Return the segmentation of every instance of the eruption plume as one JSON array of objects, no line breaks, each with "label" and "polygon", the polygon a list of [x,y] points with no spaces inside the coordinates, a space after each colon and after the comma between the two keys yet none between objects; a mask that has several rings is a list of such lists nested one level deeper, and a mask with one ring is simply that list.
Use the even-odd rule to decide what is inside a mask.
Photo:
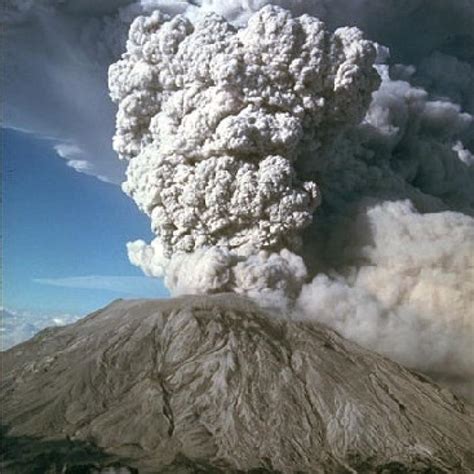
[{"label": "eruption plume", "polygon": [[237,29],[220,16],[211,13],[195,24],[181,16],[170,18],[157,11],[150,16],[137,18],[131,26],[126,55],[109,70],[110,95],[119,106],[114,147],[121,157],[129,161],[124,189],[151,218],[153,230],[159,235],[150,246],[140,241],[129,245],[130,260],[151,275],[164,277],[174,293],[230,291],[252,294],[276,290],[292,297],[296,296],[306,275],[304,264],[295,253],[301,248],[301,231],[310,224],[321,197],[316,182],[296,170],[302,151],[312,150],[322,162],[344,130],[359,123],[380,80],[372,65],[375,59],[375,47],[355,28],[340,28],[331,35],[322,22],[307,15],[294,19],[288,11],[268,5],[251,17],[245,28]]},{"label": "eruption plume", "polygon": [[[168,16],[158,11],[136,18],[131,25],[126,54],[108,70],[111,97],[119,106],[114,148],[129,163],[123,188],[150,217],[156,237],[149,245],[141,240],[127,244],[130,260],[148,275],[163,277],[173,294],[230,291],[246,294],[264,303],[287,307],[294,318],[319,319],[353,340],[446,381],[466,395],[473,378],[472,332],[474,288],[474,196],[473,119],[461,107],[409,83],[417,80],[414,67],[387,65],[388,49],[365,39],[357,28],[339,27],[332,34],[320,20],[307,15],[296,17],[278,6],[265,6],[237,28],[218,15]],[[436,73],[437,56],[422,66]],[[447,82],[439,77],[438,88]]]}]

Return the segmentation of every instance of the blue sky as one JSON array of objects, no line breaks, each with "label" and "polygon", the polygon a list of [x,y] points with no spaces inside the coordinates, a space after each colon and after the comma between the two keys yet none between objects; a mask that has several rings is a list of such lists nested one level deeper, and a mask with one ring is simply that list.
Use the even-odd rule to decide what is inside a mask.
[{"label": "blue sky", "polygon": [[118,298],[143,297],[164,297],[168,294],[161,281],[144,277],[140,270],[130,265],[126,253],[125,242],[139,238],[152,238],[148,218],[139,212],[132,201],[115,185],[109,184],[73,170],[56,153],[49,142],[28,134],[10,130],[2,130],[3,180],[3,305],[8,308],[39,312],[86,314]]}]

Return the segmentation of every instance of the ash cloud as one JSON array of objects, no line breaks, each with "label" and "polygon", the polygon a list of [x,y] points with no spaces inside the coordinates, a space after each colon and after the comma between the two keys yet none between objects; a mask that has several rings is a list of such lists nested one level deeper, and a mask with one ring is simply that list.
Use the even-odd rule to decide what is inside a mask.
[{"label": "ash cloud", "polygon": [[343,131],[359,122],[380,79],[372,66],[376,55],[375,47],[355,28],[341,28],[330,34],[321,21],[309,16],[292,18],[290,12],[274,7],[266,7],[251,17],[246,28],[236,29],[222,17],[210,14],[194,24],[182,16],[170,18],[158,12],[136,19],[130,29],[127,51],[108,71],[111,96],[119,105],[114,146],[120,157],[129,161],[124,189],[150,217],[157,236],[152,246],[144,248],[142,242],[128,246],[132,261],[154,276],[165,274],[170,290],[191,291],[210,279],[209,291],[268,292],[275,290],[288,296],[296,294],[306,273],[296,268],[302,265],[294,254],[301,246],[300,232],[309,225],[320,198],[316,183],[294,169],[302,148],[311,149],[323,162]]}]

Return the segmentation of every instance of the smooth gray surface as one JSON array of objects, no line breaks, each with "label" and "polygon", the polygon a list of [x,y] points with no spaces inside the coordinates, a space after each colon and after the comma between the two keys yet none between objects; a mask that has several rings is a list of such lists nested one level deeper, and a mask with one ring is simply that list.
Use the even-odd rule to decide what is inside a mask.
[{"label": "smooth gray surface", "polygon": [[[45,330],[32,339],[1,354],[3,370],[1,392],[4,430],[2,472],[141,472],[247,472],[318,473],[473,472],[474,417],[472,407],[423,378],[382,357],[345,340],[332,331],[319,325],[284,321],[280,315],[270,315],[251,302],[234,295],[225,294],[214,296],[189,296],[167,300],[118,301],[70,326]],[[113,464],[129,468],[107,468]]]}]

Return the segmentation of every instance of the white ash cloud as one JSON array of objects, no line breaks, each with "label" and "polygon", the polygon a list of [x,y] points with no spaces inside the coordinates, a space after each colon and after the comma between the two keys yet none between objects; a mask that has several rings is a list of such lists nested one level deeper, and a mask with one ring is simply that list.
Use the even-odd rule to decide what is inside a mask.
[{"label": "white ash cloud", "polygon": [[[232,291],[245,294],[265,303],[290,307],[294,318],[319,319],[355,341],[446,381],[465,395],[472,381],[474,356],[470,346],[473,328],[474,209],[473,124],[465,82],[471,71],[443,55],[426,60],[418,73],[416,67],[390,63],[389,50],[364,39],[359,29],[342,28],[331,34],[319,20],[306,16],[295,18],[284,10],[267,7],[245,21],[236,29],[219,16],[195,16],[194,24],[184,17],[169,18],[157,12],[132,23],[126,54],[110,70],[111,95],[119,106],[114,144],[120,156],[129,161],[124,189],[150,217],[157,236],[151,245],[139,240],[128,245],[130,260],[150,275],[161,276],[175,294]],[[439,73],[436,66],[440,60],[466,72],[455,85]],[[459,91],[459,104],[448,99],[450,87]]]},{"label": "white ash cloud", "polygon": [[[141,244],[129,246],[132,260],[154,276],[164,273],[171,290],[235,291],[247,293],[259,283],[261,291],[273,290],[294,296],[302,282],[300,271],[295,271],[294,254],[301,246],[300,232],[311,223],[311,217],[319,202],[317,183],[295,173],[295,165],[303,147],[325,160],[333,144],[345,130],[361,120],[370,100],[370,94],[379,85],[379,78],[373,66],[377,49],[355,28],[341,28],[330,34],[321,21],[307,15],[294,19],[288,11],[275,7],[265,7],[250,18],[246,28],[236,29],[223,18],[214,14],[205,16],[194,24],[181,15],[171,18],[157,11],[148,17],[138,17],[131,25],[126,54],[108,70],[111,96],[119,105],[114,146],[120,157],[129,160],[124,189],[150,217],[157,238],[148,252]],[[213,249],[216,245],[226,251],[217,255]],[[155,269],[156,254],[169,260],[160,259]],[[262,249],[271,255],[257,254]]]}]

